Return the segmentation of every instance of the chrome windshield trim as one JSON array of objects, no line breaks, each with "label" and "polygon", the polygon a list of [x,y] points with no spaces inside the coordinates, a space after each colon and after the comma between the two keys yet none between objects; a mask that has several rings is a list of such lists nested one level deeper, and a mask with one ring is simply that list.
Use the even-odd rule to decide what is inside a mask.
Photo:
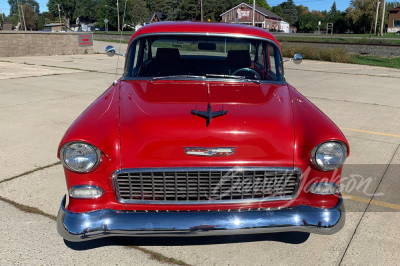
[{"label": "chrome windshield trim", "polygon": [[[124,204],[141,204],[164,205],[189,205],[218,204],[231,204],[240,203],[242,204],[258,202],[260,203],[265,202],[290,200],[295,199],[299,193],[303,175],[303,171],[297,167],[180,167],[176,168],[126,168],[115,171],[112,176],[112,183],[115,195],[117,201]],[[165,171],[175,172],[198,171],[252,171],[291,172],[291,173],[295,172],[299,174],[297,186],[296,186],[294,195],[290,197],[274,197],[259,199],[224,200],[206,201],[170,201],[148,200],[126,200],[121,198],[118,190],[117,179],[118,174],[128,173],[149,172],[163,172]]]},{"label": "chrome windshield trim", "polygon": [[[237,83],[252,83],[260,85],[263,84],[267,84],[272,85],[270,84],[287,85],[286,81],[270,81],[260,80],[242,79],[238,79],[216,78],[211,78],[208,77],[204,78],[185,78],[175,79],[176,80],[181,80],[197,82],[216,82]],[[123,81],[158,81],[156,82],[163,81],[173,81],[174,79],[160,79],[152,80],[156,77],[127,77],[125,76],[120,79]]]}]

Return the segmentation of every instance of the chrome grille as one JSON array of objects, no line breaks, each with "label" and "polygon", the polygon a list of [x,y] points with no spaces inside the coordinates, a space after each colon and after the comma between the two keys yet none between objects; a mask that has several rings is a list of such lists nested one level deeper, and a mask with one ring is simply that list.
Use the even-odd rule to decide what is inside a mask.
[{"label": "chrome grille", "polygon": [[155,168],[153,169],[125,169],[117,172],[114,176],[114,184],[120,201],[128,203],[143,202],[155,203],[157,201],[162,201],[170,203],[182,203],[194,201],[204,203],[215,201],[219,202],[224,201],[259,200],[267,198],[276,199],[288,199],[293,197],[296,193],[301,177],[301,173],[300,169],[286,168],[192,168]]}]

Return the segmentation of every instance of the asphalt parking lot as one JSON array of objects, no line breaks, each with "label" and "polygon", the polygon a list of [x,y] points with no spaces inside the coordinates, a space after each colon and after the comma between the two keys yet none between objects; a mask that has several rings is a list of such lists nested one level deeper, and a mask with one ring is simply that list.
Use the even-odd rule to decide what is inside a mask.
[{"label": "asphalt parking lot", "polygon": [[[115,80],[117,57],[109,58],[103,54],[41,57],[0,58],[0,224],[2,238],[0,242],[0,264],[112,264],[159,265],[165,263],[167,257],[171,263],[197,265],[354,265],[400,265],[400,259],[400,170],[400,69],[396,69],[311,61],[305,61],[300,65],[285,63],[286,79],[331,118],[343,131],[351,145],[351,156],[347,159],[343,173],[348,178],[343,182],[346,210],[346,225],[339,233],[330,236],[312,235],[301,233],[285,233],[245,236],[217,237],[174,239],[156,238],[108,239],[75,244],[66,242],[58,235],[54,218],[57,214],[60,202],[66,191],[63,170],[56,156],[58,144],[64,133],[77,116]],[[351,189],[354,178],[362,178],[367,181],[358,189]],[[102,51],[106,43],[95,42],[95,50]],[[118,65],[123,66],[123,58]]]}]

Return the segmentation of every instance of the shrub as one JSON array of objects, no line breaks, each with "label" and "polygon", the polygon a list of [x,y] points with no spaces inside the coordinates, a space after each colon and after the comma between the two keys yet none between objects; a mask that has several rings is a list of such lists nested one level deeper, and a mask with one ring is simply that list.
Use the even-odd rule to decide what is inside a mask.
[{"label": "shrub", "polygon": [[290,58],[294,56],[294,54],[301,54],[303,57],[303,59],[326,61],[344,63],[353,63],[353,56],[349,54],[346,48],[321,48],[316,46],[306,45],[295,45],[287,43],[282,42],[281,45],[282,49],[283,57],[288,57]]}]

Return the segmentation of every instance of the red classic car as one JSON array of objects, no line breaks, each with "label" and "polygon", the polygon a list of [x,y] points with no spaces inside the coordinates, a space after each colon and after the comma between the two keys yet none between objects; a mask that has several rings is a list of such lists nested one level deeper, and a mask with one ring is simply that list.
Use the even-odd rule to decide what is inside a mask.
[{"label": "red classic car", "polygon": [[[58,155],[64,165],[68,194],[62,201],[58,216],[58,233],[68,241],[81,241],[110,236],[180,236],[244,234],[290,231],[333,234],[344,226],[344,208],[339,186],[342,165],[349,153],[349,145],[339,128],[285,80],[281,51],[278,41],[266,31],[255,27],[222,23],[162,22],[144,26],[132,36],[127,51],[123,76],[101,95],[69,128],[59,146]],[[111,46],[106,49],[107,54],[114,55],[116,50]],[[301,62],[301,55],[296,55],[292,60],[297,63]]]}]

